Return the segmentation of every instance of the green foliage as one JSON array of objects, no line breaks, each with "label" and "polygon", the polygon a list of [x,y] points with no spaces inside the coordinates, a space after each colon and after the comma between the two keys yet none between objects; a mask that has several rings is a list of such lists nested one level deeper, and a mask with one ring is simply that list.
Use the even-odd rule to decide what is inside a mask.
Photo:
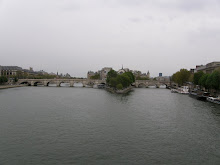
[{"label": "green foliage", "polygon": [[195,85],[199,85],[199,81],[204,74],[201,70],[200,72],[195,73],[194,76],[193,81]]},{"label": "green foliage", "polygon": [[208,74],[207,80],[206,81],[206,85],[208,89],[212,89],[212,81],[213,77],[212,74]]},{"label": "green foliage", "polygon": [[117,72],[114,70],[112,69],[108,72],[106,82],[109,83],[111,78],[116,78],[117,76]]},{"label": "green foliage", "polygon": [[203,74],[203,75],[199,80],[199,84],[197,85],[200,85],[206,88],[208,88],[207,84],[206,86],[206,81],[208,78],[209,74]]},{"label": "green foliage", "polygon": [[117,84],[117,89],[119,90],[123,89],[123,88],[122,84]]},{"label": "green foliage", "polygon": [[122,74],[128,76],[131,81],[131,83],[135,82],[135,77],[132,72],[126,72]]},{"label": "green foliage", "polygon": [[100,79],[100,75],[99,74],[95,74],[95,75],[90,77],[90,79]]},{"label": "green foliage", "polygon": [[0,76],[0,84],[3,84],[8,81],[7,77],[3,76]]},{"label": "green foliage", "polygon": [[213,73],[209,74],[205,73],[207,74],[203,74],[203,75],[199,80],[199,81],[198,85],[202,85],[201,86],[206,88],[207,89],[212,89],[219,90],[220,88],[220,71],[216,70]]},{"label": "green foliage", "polygon": [[121,88],[125,88],[129,86],[134,82],[135,82],[135,78],[133,74],[134,73],[128,72],[126,72],[121,75],[118,75],[116,71],[112,70],[108,72],[107,77],[107,81],[106,81],[109,86],[112,87],[117,88],[118,90],[119,85],[123,87]]},{"label": "green foliage", "polygon": [[117,84],[118,83],[116,78],[114,77],[112,78],[110,78],[108,85],[112,87],[116,88]]},{"label": "green foliage", "polygon": [[186,69],[181,69],[181,70],[177,72],[174,74],[173,73],[172,80],[173,81],[176,83],[178,83],[178,85],[183,85],[183,83],[187,82],[189,79],[191,75],[190,71],[189,71]]},{"label": "green foliage", "polygon": [[212,80],[211,85],[212,83],[212,88],[218,90],[220,86],[220,72],[216,71],[215,71],[211,74],[212,76]]}]

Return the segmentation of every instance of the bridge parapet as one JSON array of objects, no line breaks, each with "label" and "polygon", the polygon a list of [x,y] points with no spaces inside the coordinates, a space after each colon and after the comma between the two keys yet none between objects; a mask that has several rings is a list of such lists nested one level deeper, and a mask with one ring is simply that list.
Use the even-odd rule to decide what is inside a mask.
[{"label": "bridge parapet", "polygon": [[73,87],[75,83],[82,83],[83,85],[84,86],[89,85],[91,86],[96,85],[102,83],[106,83],[106,81],[104,80],[99,80],[83,79],[19,79],[17,83],[18,84],[22,84],[24,83],[32,86],[36,86],[39,83],[45,85],[43,86],[47,86],[51,83],[54,84],[56,84],[56,86],[60,86],[61,83],[69,83],[71,87]]}]

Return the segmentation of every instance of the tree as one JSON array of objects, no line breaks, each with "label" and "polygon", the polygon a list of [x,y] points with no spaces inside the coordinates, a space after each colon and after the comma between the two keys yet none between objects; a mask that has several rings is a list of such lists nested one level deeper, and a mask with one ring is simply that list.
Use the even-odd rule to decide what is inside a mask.
[{"label": "tree", "polygon": [[213,75],[212,74],[208,74],[208,76],[206,82],[206,86],[208,89],[212,89],[213,88],[212,83],[213,79]]},{"label": "tree", "polygon": [[125,75],[129,77],[131,81],[131,83],[135,82],[135,77],[132,72],[126,72],[122,74]]},{"label": "tree", "polygon": [[8,81],[7,77],[3,76],[0,76],[0,84],[3,84]]},{"label": "tree", "polygon": [[108,72],[106,82],[109,83],[111,78],[116,78],[117,76],[117,72],[114,70],[112,69]]},{"label": "tree", "polygon": [[199,85],[199,81],[204,74],[201,70],[200,72],[195,73],[194,76],[193,81],[195,85]]},{"label": "tree", "polygon": [[123,88],[122,84],[118,84],[117,86],[117,90],[118,88],[119,90],[123,89]]},{"label": "tree", "polygon": [[173,73],[172,80],[173,81],[176,83],[178,83],[178,85],[182,85],[189,80],[191,74],[190,71],[189,71],[186,69],[181,69],[181,70],[177,72],[174,74]]},{"label": "tree", "polygon": [[106,79],[107,84],[111,87],[113,87],[117,88],[117,85],[121,84],[123,89],[124,88],[125,88],[129,86],[134,82],[135,82],[135,78],[133,74],[134,73],[128,72],[126,72],[121,75],[118,75],[116,71],[112,70],[108,72],[107,77],[107,81]]},{"label": "tree", "polygon": [[202,87],[208,88],[208,84],[207,86],[206,82],[208,78],[209,74],[203,74],[203,75],[199,80],[199,85],[204,86]]},{"label": "tree", "polygon": [[212,75],[211,79],[212,77],[211,86],[211,87],[216,90],[218,90],[220,86],[220,72],[216,71],[215,71],[210,75]]},{"label": "tree", "polygon": [[117,84],[117,79],[115,77],[110,79],[108,85],[109,83],[109,86],[116,88]]}]

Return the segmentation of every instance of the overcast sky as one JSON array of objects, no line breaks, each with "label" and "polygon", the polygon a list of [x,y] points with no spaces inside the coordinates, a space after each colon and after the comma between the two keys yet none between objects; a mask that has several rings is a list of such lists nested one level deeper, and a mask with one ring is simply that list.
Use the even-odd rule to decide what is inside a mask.
[{"label": "overcast sky", "polygon": [[86,76],[88,70],[96,71],[106,66],[120,69],[123,63],[124,67],[145,72],[149,70],[152,76],[158,76],[159,71],[166,75],[171,75],[181,68],[189,69],[194,67],[199,64],[204,64],[214,61],[220,61],[220,0],[0,0],[0,65],[16,65],[25,68],[33,67],[36,70],[44,70],[50,72],[68,73],[72,76]]}]

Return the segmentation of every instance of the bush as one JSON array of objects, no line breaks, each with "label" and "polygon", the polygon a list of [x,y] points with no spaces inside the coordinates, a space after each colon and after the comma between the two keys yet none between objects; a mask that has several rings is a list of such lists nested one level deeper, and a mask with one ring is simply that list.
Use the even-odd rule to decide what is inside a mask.
[{"label": "bush", "polygon": [[7,77],[3,76],[0,76],[0,84],[2,84],[8,81]]},{"label": "bush", "polygon": [[123,88],[122,84],[118,84],[117,87],[118,90],[124,89]]}]

